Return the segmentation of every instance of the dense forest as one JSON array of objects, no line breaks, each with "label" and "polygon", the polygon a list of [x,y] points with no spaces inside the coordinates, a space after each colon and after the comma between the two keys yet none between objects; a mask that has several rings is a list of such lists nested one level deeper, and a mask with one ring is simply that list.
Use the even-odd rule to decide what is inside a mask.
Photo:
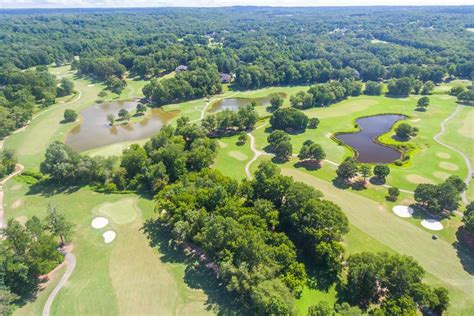
[{"label": "dense forest", "polygon": [[[392,79],[409,78],[413,81],[438,83],[451,77],[471,79],[474,72],[472,35],[464,29],[472,26],[472,8],[412,8],[408,11],[403,8],[326,9],[266,8],[176,9],[66,11],[59,14],[48,14],[32,11],[28,14],[0,14],[0,65],[22,69],[42,65],[71,63],[82,74],[106,81],[111,90],[121,89],[121,80],[126,76],[138,76],[148,79],[156,78],[184,66],[185,71],[160,83],[153,80],[143,92],[157,105],[202,97],[220,92],[219,72],[235,75],[234,86],[240,89],[251,89],[274,85],[326,83],[330,80],[347,80],[378,81]],[[406,90],[391,90],[391,94],[406,94]],[[345,91],[350,95],[358,92],[354,91]]]}]

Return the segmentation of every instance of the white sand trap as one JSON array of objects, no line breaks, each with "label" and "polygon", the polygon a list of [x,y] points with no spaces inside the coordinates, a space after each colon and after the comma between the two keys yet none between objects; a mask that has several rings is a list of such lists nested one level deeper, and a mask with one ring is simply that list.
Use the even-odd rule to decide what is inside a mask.
[{"label": "white sand trap", "polygon": [[417,119],[413,119],[412,122],[416,122],[420,121],[420,120],[418,117]]},{"label": "white sand trap", "polygon": [[411,217],[413,213],[414,212],[412,208],[407,206],[402,205],[398,205],[393,207],[393,211],[397,216],[405,218]]},{"label": "white sand trap", "polygon": [[106,231],[103,235],[104,241],[106,244],[112,242],[116,237],[116,233],[113,231]]},{"label": "white sand trap", "polygon": [[94,84],[89,84],[88,87],[94,87],[96,85]]},{"label": "white sand trap", "polygon": [[421,221],[421,225],[426,228],[431,230],[438,231],[443,229],[444,228],[441,222],[431,219],[426,219]]},{"label": "white sand trap", "polygon": [[95,218],[94,218],[91,224],[92,227],[96,229],[100,229],[103,228],[108,225],[109,222],[107,218],[103,217],[97,217]]}]

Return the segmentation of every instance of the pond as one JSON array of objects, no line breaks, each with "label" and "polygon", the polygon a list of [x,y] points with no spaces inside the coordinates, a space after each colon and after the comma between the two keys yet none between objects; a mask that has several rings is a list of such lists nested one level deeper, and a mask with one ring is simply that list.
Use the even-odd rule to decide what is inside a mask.
[{"label": "pond", "polygon": [[367,117],[359,118],[356,122],[360,129],[360,131],[349,133],[343,133],[336,135],[336,138],[353,148],[357,152],[356,158],[359,162],[366,163],[388,163],[401,158],[401,152],[391,147],[385,146],[374,141],[379,136],[389,131],[394,123],[405,118],[407,116],[395,114],[388,114],[386,115],[378,115]]},{"label": "pond", "polygon": [[[211,112],[217,112],[227,110],[237,111],[239,108],[249,104],[253,101],[257,102],[257,106],[265,105],[269,106],[271,97],[269,94],[268,96],[260,98],[233,98],[223,99],[216,101],[212,103],[208,111]],[[278,93],[282,98],[286,98],[286,93]]]},{"label": "pond", "polygon": [[114,114],[116,117],[120,109],[125,109],[130,111],[136,108],[137,102],[131,102],[113,102],[93,105],[82,111],[81,110],[82,121],[69,132],[66,139],[66,144],[76,151],[80,152],[103,146],[125,141],[129,141],[142,139],[150,137],[158,133],[162,126],[178,115],[180,111],[166,112],[161,109],[151,109],[151,113],[149,113],[139,122],[117,125],[121,123],[116,121],[115,126],[110,126],[107,120],[107,114]]}]

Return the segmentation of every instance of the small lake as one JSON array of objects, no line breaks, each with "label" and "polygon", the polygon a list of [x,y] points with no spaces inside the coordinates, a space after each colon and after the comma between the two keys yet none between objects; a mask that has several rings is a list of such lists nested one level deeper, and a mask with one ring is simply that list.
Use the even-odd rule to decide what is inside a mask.
[{"label": "small lake", "polygon": [[[268,96],[260,98],[233,98],[223,99],[213,102],[208,110],[210,112],[217,112],[225,110],[237,111],[239,108],[249,104],[253,101],[257,102],[257,106],[269,106],[271,97],[269,94]],[[282,98],[286,98],[286,93],[278,93]]]},{"label": "small lake", "polygon": [[65,143],[76,151],[80,152],[103,146],[125,141],[132,141],[150,137],[157,134],[160,129],[168,122],[179,114],[180,111],[166,112],[161,109],[154,109],[138,122],[121,125],[117,121],[115,126],[110,126],[106,118],[108,114],[113,114],[117,117],[120,109],[125,109],[129,111],[135,109],[138,102],[110,102],[91,106],[80,112],[82,119],[81,123],[73,128],[68,134]]},{"label": "small lake", "polygon": [[375,140],[378,136],[384,134],[390,130],[394,123],[407,117],[403,115],[391,114],[389,115],[378,115],[357,119],[356,123],[361,130],[353,133],[344,133],[336,135],[336,138],[353,148],[357,153],[357,161],[364,163],[388,163],[401,158],[401,152],[393,148],[376,143]]}]

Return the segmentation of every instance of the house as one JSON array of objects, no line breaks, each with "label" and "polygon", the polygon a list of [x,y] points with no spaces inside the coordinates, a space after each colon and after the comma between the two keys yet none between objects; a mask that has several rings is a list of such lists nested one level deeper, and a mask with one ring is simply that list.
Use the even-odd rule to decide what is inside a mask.
[{"label": "house", "polygon": [[188,67],[185,65],[178,65],[180,66],[176,67],[175,71],[177,72],[186,71],[188,70]]},{"label": "house", "polygon": [[221,73],[220,76],[220,82],[224,84],[227,84],[231,82],[232,76],[229,74],[225,73]]}]

